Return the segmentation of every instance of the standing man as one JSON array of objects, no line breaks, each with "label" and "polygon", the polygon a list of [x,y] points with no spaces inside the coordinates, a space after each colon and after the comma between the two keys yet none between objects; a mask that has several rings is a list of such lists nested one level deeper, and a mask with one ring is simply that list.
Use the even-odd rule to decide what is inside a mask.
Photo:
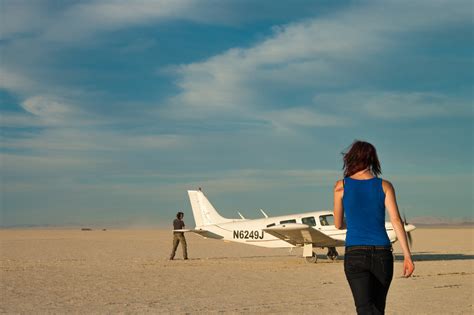
[{"label": "standing man", "polygon": [[[187,247],[186,238],[185,240],[184,232],[173,232],[173,247],[172,252],[169,260],[173,260],[175,255],[176,250],[180,242],[181,242],[183,252],[183,256],[184,260],[188,260],[187,251]],[[184,214],[183,212],[178,212],[176,216],[177,217],[173,222],[174,231],[175,230],[179,230],[184,228],[185,224],[183,220]]]}]

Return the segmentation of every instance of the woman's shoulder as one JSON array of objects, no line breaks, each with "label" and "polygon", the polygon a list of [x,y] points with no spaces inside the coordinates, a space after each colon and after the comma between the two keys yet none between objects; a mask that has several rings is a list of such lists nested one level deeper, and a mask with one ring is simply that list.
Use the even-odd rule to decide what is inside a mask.
[{"label": "woman's shoulder", "polygon": [[382,183],[382,185],[384,192],[386,192],[390,190],[393,190],[394,188],[391,182],[385,179],[381,179]]},{"label": "woman's shoulder", "polygon": [[344,179],[340,179],[342,180],[338,180],[335,182],[334,189],[335,192],[342,191],[344,188]]}]

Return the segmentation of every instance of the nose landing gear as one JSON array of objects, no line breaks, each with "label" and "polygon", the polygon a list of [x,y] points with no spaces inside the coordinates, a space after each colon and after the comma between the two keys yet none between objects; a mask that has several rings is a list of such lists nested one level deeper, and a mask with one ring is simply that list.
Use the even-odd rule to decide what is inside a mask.
[{"label": "nose landing gear", "polygon": [[337,252],[335,247],[328,247],[328,251],[327,255],[328,259],[329,259],[333,261],[337,260],[338,256],[338,252]]},{"label": "nose landing gear", "polygon": [[305,257],[306,261],[306,262],[311,263],[316,263],[318,259],[316,255],[317,254],[313,252],[312,256]]}]

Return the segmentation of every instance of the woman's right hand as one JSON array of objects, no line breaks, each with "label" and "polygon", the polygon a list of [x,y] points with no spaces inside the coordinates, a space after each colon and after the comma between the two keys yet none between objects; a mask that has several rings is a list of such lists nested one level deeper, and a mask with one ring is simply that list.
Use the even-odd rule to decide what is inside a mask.
[{"label": "woman's right hand", "polygon": [[404,258],[403,269],[403,276],[407,278],[411,276],[415,268],[414,264],[412,260],[411,256],[407,256]]}]

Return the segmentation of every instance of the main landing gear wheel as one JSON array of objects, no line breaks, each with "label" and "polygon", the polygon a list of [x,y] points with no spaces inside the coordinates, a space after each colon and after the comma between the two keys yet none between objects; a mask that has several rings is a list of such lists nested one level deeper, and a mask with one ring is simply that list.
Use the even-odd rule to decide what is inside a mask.
[{"label": "main landing gear wheel", "polygon": [[329,246],[327,255],[328,259],[329,259],[333,261],[337,260],[338,256],[338,252],[336,251],[335,247],[330,247]]},{"label": "main landing gear wheel", "polygon": [[306,261],[306,262],[311,263],[316,263],[317,261],[317,257],[315,253],[313,251],[312,256],[305,257]]}]

